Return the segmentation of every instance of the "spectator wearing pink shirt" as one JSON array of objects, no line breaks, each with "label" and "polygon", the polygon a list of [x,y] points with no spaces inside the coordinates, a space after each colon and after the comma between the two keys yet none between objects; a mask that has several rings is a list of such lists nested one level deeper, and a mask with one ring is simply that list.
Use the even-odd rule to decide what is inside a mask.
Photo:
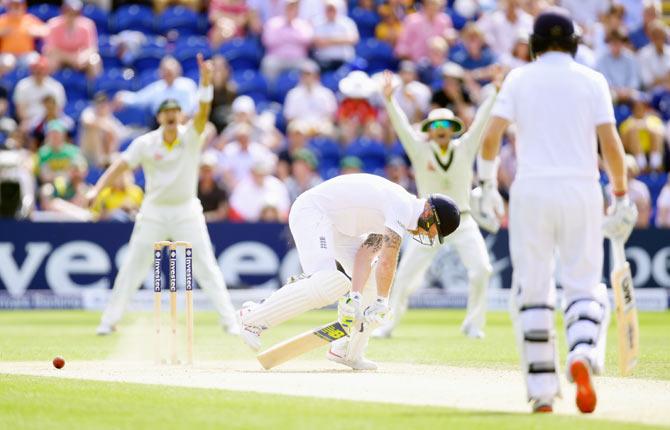
[{"label": "spectator wearing pink shirt", "polygon": [[97,31],[94,22],[90,19],[80,15],[83,4],[80,0],[64,0],[61,15],[53,18],[48,22],[49,33],[45,40],[44,52],[49,60],[52,70],[68,67],[76,70],[86,72],[91,78],[100,73],[101,63],[98,51]]},{"label": "spectator wearing pink shirt", "polygon": [[286,0],[285,15],[274,17],[268,20],[264,27],[262,41],[266,49],[266,54],[261,65],[262,72],[270,81],[274,81],[282,71],[299,68],[308,55],[308,51],[313,37],[313,30],[310,24],[305,20],[298,18],[298,0]]},{"label": "spectator wearing pink shirt", "polygon": [[435,36],[444,36],[446,31],[453,27],[450,17],[444,11],[444,0],[423,0],[423,7],[421,11],[408,15],[403,21],[403,27],[397,42],[395,49],[397,56],[404,59],[409,59],[414,62],[418,62],[427,58],[429,53],[428,40]]}]

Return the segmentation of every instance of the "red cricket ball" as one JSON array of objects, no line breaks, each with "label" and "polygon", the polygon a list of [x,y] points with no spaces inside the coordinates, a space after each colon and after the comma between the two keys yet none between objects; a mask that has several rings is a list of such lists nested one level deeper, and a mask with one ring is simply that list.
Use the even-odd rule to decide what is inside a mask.
[{"label": "red cricket ball", "polygon": [[60,369],[65,365],[65,361],[62,357],[58,356],[54,358],[52,362],[55,368]]}]

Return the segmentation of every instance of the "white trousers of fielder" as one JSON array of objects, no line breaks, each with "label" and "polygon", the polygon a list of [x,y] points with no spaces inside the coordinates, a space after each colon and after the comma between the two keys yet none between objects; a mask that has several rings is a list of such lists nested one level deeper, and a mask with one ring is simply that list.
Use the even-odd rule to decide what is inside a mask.
[{"label": "white trousers of fielder", "polygon": [[520,350],[522,370],[525,374],[529,399],[551,399],[560,395],[554,321],[554,311],[556,296],[554,276],[556,255],[559,262],[558,281],[563,288],[565,299],[564,307],[566,336],[568,351],[568,366],[576,357],[587,359],[596,375],[603,370],[606,338],[610,309],[605,287],[601,282],[603,263],[603,199],[599,183],[593,179],[551,178],[516,179],[510,190],[510,250],[513,268],[513,275],[510,308]]},{"label": "white trousers of fielder", "polygon": [[128,303],[147,277],[153,261],[153,246],[155,242],[169,239],[191,242],[193,249],[193,274],[197,283],[208,296],[226,326],[236,326],[235,312],[220,269],[216,260],[200,202],[196,199],[182,206],[158,207],[142,207],[135,224],[130,240],[127,252],[114,282],[111,298],[107,305],[102,317],[102,324],[113,326],[121,320]]},{"label": "white trousers of fielder", "polygon": [[[464,215],[458,229],[445,238],[445,243],[451,245],[457,252],[468,273],[469,287],[466,316],[462,326],[463,331],[480,331],[484,329],[486,313],[486,293],[492,270],[486,244],[476,223],[470,215]],[[437,245],[431,247],[422,245],[414,240],[410,240],[401,258],[391,295],[390,305],[394,315],[392,326],[386,329],[395,328],[399,323],[402,316],[407,311],[409,298],[422,284],[425,274],[435,257],[441,248]]]}]

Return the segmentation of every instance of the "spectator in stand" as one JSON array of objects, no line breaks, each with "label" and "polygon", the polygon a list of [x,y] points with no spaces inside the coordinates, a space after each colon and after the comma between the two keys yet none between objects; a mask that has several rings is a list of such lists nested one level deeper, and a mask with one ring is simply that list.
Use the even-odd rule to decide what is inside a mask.
[{"label": "spectator in stand", "polygon": [[43,51],[49,60],[52,71],[63,68],[70,68],[87,73],[88,77],[95,77],[101,70],[102,65],[98,50],[98,37],[95,23],[90,19],[80,15],[83,4],[81,0],[64,0],[60,15],[48,21],[48,35],[45,39],[45,43]]},{"label": "spectator in stand", "polygon": [[268,80],[273,82],[282,71],[299,68],[302,63],[308,56],[308,50],[312,42],[313,32],[311,25],[306,21],[298,17],[298,0],[286,0],[285,12],[283,16],[277,16],[268,20],[263,28],[262,41],[266,51],[261,66],[262,71]]},{"label": "spectator in stand", "polygon": [[529,45],[529,35],[526,33],[519,33],[510,53],[505,54],[500,57],[500,64],[510,70],[519,67],[528,63],[531,61]]},{"label": "spectator in stand", "polygon": [[446,31],[452,28],[452,23],[450,18],[444,11],[444,0],[423,0],[423,7],[421,11],[410,14],[403,21],[403,27],[395,47],[395,51],[397,56],[403,59],[409,59],[415,62],[419,62],[428,57],[428,40],[434,36],[445,36]]},{"label": "spectator in stand", "polygon": [[[636,206],[638,210],[638,217],[634,228],[648,228],[650,224],[650,220],[652,204],[649,190],[646,184],[637,178],[640,172],[635,159],[632,155],[626,153],[625,160],[626,170],[628,178],[628,195],[630,199]],[[614,200],[611,182],[606,188],[610,201]]]},{"label": "spectator in stand", "polygon": [[157,112],[159,104],[168,99],[176,99],[182,108],[182,112],[187,119],[193,116],[197,107],[197,85],[193,80],[182,76],[182,68],[179,62],[173,56],[165,56],[161,61],[159,67],[159,79],[136,92],[121,91],[116,94],[115,100],[115,104],[117,108],[125,106],[137,106],[151,109],[153,113]]},{"label": "spectator in stand", "polygon": [[260,223],[281,223],[282,221],[281,216],[277,207],[272,203],[270,202],[265,204],[261,210],[258,221]]},{"label": "spectator in stand", "polygon": [[663,187],[657,199],[656,204],[656,213],[655,226],[658,228],[670,228],[670,175],[668,175],[667,182]]},{"label": "spectator in stand", "polygon": [[67,136],[67,129],[61,121],[57,120],[53,120],[47,124],[45,144],[39,150],[37,154],[37,171],[39,180],[43,183],[51,183],[58,177],[67,177],[71,167],[82,159],[79,148],[73,145],[66,140]]},{"label": "spectator in stand", "polygon": [[662,171],[664,127],[662,121],[649,105],[648,96],[642,93],[636,93],[634,98],[631,116],[624,121],[620,127],[620,132],[626,152],[633,155],[636,162],[636,169],[646,173],[649,169],[655,171]]},{"label": "spectator in stand", "polygon": [[41,20],[31,14],[27,13],[25,0],[10,0],[6,3],[7,11],[0,16],[0,76],[17,66],[22,67],[26,67],[35,61],[39,56],[36,47],[36,39],[45,37],[48,33],[47,28]]},{"label": "spectator in stand", "polygon": [[499,57],[510,53],[517,40],[520,33],[531,34],[533,27],[533,18],[520,7],[520,0],[507,0],[500,9],[495,11],[484,14],[477,22],[479,28],[485,36],[486,42],[495,54]]},{"label": "spectator in stand", "polygon": [[442,67],[445,63],[448,55],[448,46],[446,40],[440,36],[434,36],[429,39],[428,44],[428,56],[418,64],[418,74],[421,81],[422,82],[429,86],[442,79]]},{"label": "spectator in stand", "polygon": [[340,165],[340,174],[344,175],[346,174],[363,173],[363,163],[359,157],[353,156],[346,156],[341,160]]},{"label": "spectator in stand", "polygon": [[292,155],[291,175],[284,180],[291,202],[294,202],[297,197],[304,192],[323,182],[316,170],[318,166],[318,162],[314,154],[308,149],[300,149]]},{"label": "spectator in stand", "polygon": [[409,13],[413,12],[411,0],[389,0],[388,2],[384,2],[378,6],[378,14],[381,18],[381,22],[375,27],[375,37],[388,43],[394,46],[399,38],[403,28],[402,24],[404,19]]},{"label": "spectator in stand", "polygon": [[647,45],[638,51],[637,57],[640,70],[640,76],[644,89],[651,89],[657,86],[669,86],[668,77],[670,73],[670,46],[666,44],[667,32],[665,24],[661,20],[656,20],[650,24],[649,31],[651,42]]},{"label": "spectator in stand", "polygon": [[273,155],[271,151],[265,146],[253,140],[252,139],[252,129],[250,125],[245,123],[236,124],[236,129],[235,134],[236,140],[226,144],[221,151],[218,151],[218,165],[221,170],[226,187],[230,190],[234,190],[237,184],[248,177],[255,160],[260,159],[267,158]]},{"label": "spectator in stand", "polygon": [[278,159],[276,171],[276,174],[279,179],[286,181],[291,174],[291,169],[294,158],[294,154],[306,148],[309,130],[306,124],[298,119],[288,123],[286,137],[287,147],[278,153]]},{"label": "spectator in stand", "polygon": [[231,106],[237,95],[237,91],[235,83],[231,79],[231,72],[229,64],[223,56],[219,55],[215,55],[212,59],[214,67],[212,78],[212,84],[214,89],[214,93],[209,120],[215,125],[217,132],[221,132],[228,124],[229,117],[231,114]]},{"label": "spectator in stand", "polygon": [[19,120],[21,128],[25,130],[29,124],[36,122],[45,115],[45,108],[42,102],[45,96],[50,95],[54,95],[59,105],[64,106],[66,102],[66,97],[64,87],[57,81],[49,76],[49,68],[47,59],[41,56],[36,62],[31,65],[31,75],[19,81],[14,90],[13,99],[16,109],[17,119]]},{"label": "spectator in stand", "polygon": [[405,188],[408,192],[416,194],[417,190],[414,181],[410,178],[407,164],[403,157],[397,156],[393,156],[387,163],[385,167],[385,175],[387,179]]},{"label": "spectator in stand", "polygon": [[285,0],[248,0],[249,10],[249,23],[250,31],[255,34],[261,34],[264,26],[269,19],[280,16],[284,13],[286,2]]},{"label": "spectator in stand", "polygon": [[458,117],[462,118],[467,112],[471,103],[470,92],[467,87],[464,80],[465,76],[465,72],[461,66],[452,62],[447,62],[442,68],[442,73],[443,79],[441,88],[433,92],[430,105],[434,108],[447,108],[455,112]]},{"label": "spectator in stand", "polygon": [[209,4],[208,17],[211,24],[209,35],[210,42],[215,49],[225,42],[235,37],[243,37],[246,33],[249,25],[250,13],[249,6],[245,0],[211,0]]},{"label": "spectator in stand", "polygon": [[260,218],[262,210],[267,206],[272,206],[276,208],[279,214],[279,220],[285,223],[290,207],[290,200],[288,190],[282,181],[271,175],[276,161],[274,154],[267,156],[254,157],[251,169],[251,174],[239,182],[234,188],[230,198],[231,214],[231,219],[247,222],[257,222]]},{"label": "spectator in stand", "polygon": [[607,40],[609,35],[616,30],[622,30],[628,35],[628,31],[624,25],[625,8],[620,4],[612,4],[606,13],[602,15],[600,21],[594,24],[592,34],[588,35],[588,38],[584,40],[593,50],[596,57],[597,58],[608,52]]},{"label": "spectator in stand", "polygon": [[238,124],[248,124],[251,128],[251,140],[262,144],[268,148],[275,149],[280,145],[282,138],[281,134],[274,125],[274,121],[268,121],[269,117],[262,115],[257,115],[255,103],[251,97],[245,95],[236,97],[231,107],[232,113],[231,119],[229,123],[223,131],[214,145],[222,147],[228,142],[235,139]]},{"label": "spectator in stand", "polygon": [[587,38],[592,34],[593,25],[597,22],[601,15],[606,13],[610,5],[610,0],[560,0],[559,2],[560,6],[568,10],[571,16],[578,25],[584,29],[584,32]]},{"label": "spectator in stand", "polygon": [[313,130],[319,130],[324,124],[331,125],[337,110],[337,101],[333,92],[321,84],[319,77],[319,66],[311,60],[306,60],[301,67],[301,75],[299,84],[288,92],[284,105],[284,116],[288,122],[299,118],[309,128]]},{"label": "spectator in stand", "polygon": [[9,114],[9,94],[7,89],[0,83],[0,150],[9,148],[13,143],[7,141],[14,136],[14,134],[18,128],[18,124],[16,122]]},{"label": "spectator in stand", "polygon": [[217,181],[215,177],[215,169],[217,162],[217,156],[210,152],[203,154],[200,166],[198,189],[198,198],[202,205],[205,218],[207,222],[218,222],[226,219],[228,211],[228,193]]},{"label": "spectator in stand", "polygon": [[43,210],[60,213],[74,220],[88,221],[92,219],[92,215],[86,208],[87,201],[85,195],[89,187],[85,180],[87,173],[87,167],[85,162],[82,157],[76,156],[73,161],[62,174],[54,177],[53,181],[43,184],[40,190],[40,205]]},{"label": "spectator in stand", "polygon": [[631,32],[630,37],[631,42],[636,50],[638,50],[647,45],[650,41],[650,30],[652,26],[652,23],[656,21],[662,17],[661,6],[661,2],[658,0],[644,0],[643,19],[642,25],[638,28]]},{"label": "spectator in stand", "polygon": [[119,146],[121,141],[129,136],[130,132],[112,113],[112,104],[109,100],[104,92],[98,92],[94,97],[92,106],[85,108],[80,117],[80,135],[79,140],[82,153],[90,165],[100,168],[104,168],[111,164],[112,158],[119,150]]},{"label": "spectator in stand", "polygon": [[[313,26],[318,22],[323,20],[325,16],[324,9],[325,4],[324,0],[299,0],[299,7],[298,16],[309,23]],[[348,16],[347,13],[348,6],[346,1],[342,0],[336,0],[335,5],[338,14],[342,16]],[[371,0],[358,0],[359,2],[357,7],[361,7],[361,4],[367,2],[371,2]],[[372,3],[372,7],[374,7],[374,3]]]},{"label": "spectator in stand", "polygon": [[468,74],[474,79],[478,81],[489,81],[493,74],[494,68],[492,67],[496,61],[495,56],[491,49],[487,46],[482,31],[478,28],[477,24],[470,22],[464,27],[461,33],[462,42],[456,46],[450,52],[450,60],[458,64],[468,71]]},{"label": "spectator in stand", "polygon": [[425,116],[429,110],[432,95],[430,89],[425,85],[417,80],[417,72],[416,65],[409,60],[405,60],[400,63],[399,71],[400,83],[397,87],[394,94],[396,102],[408,118],[412,123],[421,121]]},{"label": "spectator in stand", "polygon": [[314,24],[314,37],[313,41],[314,49],[314,57],[317,61],[322,71],[332,71],[351,61],[355,58],[355,46],[359,40],[359,34],[356,25],[350,17],[338,14],[337,6],[340,0],[325,0],[325,16]]},{"label": "spectator in stand", "polygon": [[64,127],[66,128],[68,136],[73,136],[75,129],[75,123],[72,118],[64,114],[62,108],[53,94],[48,94],[43,98],[42,102],[45,112],[40,118],[28,126],[29,142],[29,147],[34,150],[40,147],[44,141],[46,124],[54,120],[59,120]]},{"label": "spectator in stand", "polygon": [[125,171],[116,178],[109,187],[103,189],[92,204],[91,210],[97,220],[126,222],[133,221],[139,211],[143,198],[143,192],[141,188],[135,184],[133,174],[129,171]]},{"label": "spectator in stand", "polygon": [[614,29],[608,36],[607,41],[609,48],[607,52],[598,59],[596,69],[604,75],[608,82],[613,95],[613,99],[614,103],[625,103],[630,101],[634,94],[640,88],[640,82],[637,62],[635,56],[626,46],[628,38],[624,28]]}]

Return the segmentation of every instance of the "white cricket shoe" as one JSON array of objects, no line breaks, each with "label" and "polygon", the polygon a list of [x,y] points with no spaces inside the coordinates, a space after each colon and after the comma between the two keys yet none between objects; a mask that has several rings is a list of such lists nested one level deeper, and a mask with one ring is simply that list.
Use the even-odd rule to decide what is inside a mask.
[{"label": "white cricket shoe", "polygon": [[467,337],[473,339],[482,339],[485,337],[485,333],[481,330],[480,329],[469,326],[464,326],[461,328],[461,332]]},{"label": "white cricket shoe", "polygon": [[116,331],[116,327],[113,325],[109,325],[104,323],[100,323],[96,330],[96,334],[100,336],[104,336],[109,335]]},{"label": "white cricket shoe", "polygon": [[542,399],[532,399],[532,407],[533,413],[553,413],[553,398],[546,398]]},{"label": "white cricket shoe", "polygon": [[240,327],[237,316],[237,311],[232,318],[228,315],[221,317],[220,322],[221,326],[226,333],[233,336],[239,336],[241,332]]},{"label": "white cricket shoe", "polygon": [[392,336],[393,326],[390,324],[386,324],[388,325],[381,326],[377,328],[372,332],[371,336],[374,338],[391,338]]},{"label": "white cricket shoe", "polygon": [[261,343],[260,336],[264,329],[260,327],[244,323],[245,317],[257,304],[253,302],[244,302],[242,308],[237,312],[238,320],[238,325],[240,332],[239,334],[243,341],[254,351],[259,351],[261,347]]},{"label": "white cricket shoe", "polygon": [[373,371],[379,369],[376,363],[363,357],[353,360],[349,360],[342,356],[338,355],[338,353],[331,348],[330,348],[326,354],[326,358],[331,361],[347,366],[355,370],[362,370]]}]

